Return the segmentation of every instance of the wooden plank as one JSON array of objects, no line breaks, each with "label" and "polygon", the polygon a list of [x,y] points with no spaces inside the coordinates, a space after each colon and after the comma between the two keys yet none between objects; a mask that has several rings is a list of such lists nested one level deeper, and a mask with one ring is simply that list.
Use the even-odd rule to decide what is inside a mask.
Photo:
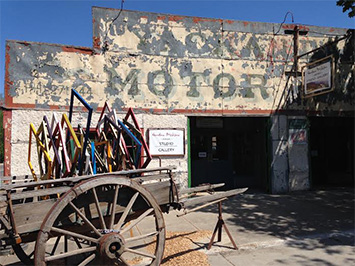
[{"label": "wooden plank", "polygon": [[[11,194],[11,199],[14,200],[24,199],[31,198],[41,197],[58,194],[62,194],[68,191],[71,187],[67,186],[62,186],[64,187],[47,188],[34,190],[20,192]],[[6,195],[2,195],[1,197],[0,195],[0,202],[3,202],[7,200],[7,199]]]},{"label": "wooden plank", "polygon": [[56,199],[52,199],[48,200],[43,200],[43,201],[20,204],[13,205],[13,209],[16,226],[17,230],[19,234],[33,232],[39,230],[42,223],[45,217],[50,209],[56,201]]},{"label": "wooden plank", "polygon": [[12,200],[24,199],[29,198],[34,198],[39,197],[52,195],[59,194],[59,195],[64,193],[71,189],[71,187],[68,187],[67,186],[63,187],[47,188],[30,191],[26,191],[21,193],[15,193],[11,195]]},{"label": "wooden plank", "polygon": [[140,183],[148,181],[152,181],[162,179],[170,179],[170,176],[167,172],[166,174],[162,174],[150,175],[139,177],[131,178],[134,180]]},{"label": "wooden plank", "polygon": [[179,195],[187,194],[190,193],[194,193],[204,191],[212,190],[212,189],[221,187],[225,185],[224,183],[221,183],[217,184],[212,184],[204,185],[196,187],[183,189],[179,191]]},{"label": "wooden plank", "polygon": [[171,192],[172,194],[171,186],[171,182],[169,181],[165,181],[161,182],[157,182],[153,183],[143,184],[143,187],[147,189],[153,196],[156,200],[159,205],[161,205],[171,203]]},{"label": "wooden plank", "polygon": [[164,171],[171,171],[175,169],[177,169],[173,166],[170,166],[166,167],[160,167],[156,168],[144,169],[131,170],[114,172],[110,173],[106,173],[94,175],[79,176],[73,177],[64,178],[47,180],[42,180],[34,182],[30,182],[25,184],[13,185],[3,185],[1,188],[5,190],[10,190],[18,188],[27,187],[44,186],[49,184],[68,183],[72,182],[76,183],[80,181],[96,177],[111,176],[119,176],[130,177],[130,176],[138,174],[154,172],[159,171],[159,172]]},{"label": "wooden plank", "polygon": [[178,203],[181,203],[183,207],[187,207],[193,205],[201,204],[202,203],[206,203],[220,199],[229,197],[234,196],[238,194],[240,194],[246,191],[249,188],[244,188],[240,189],[236,189],[223,192],[217,192],[213,194],[209,195],[192,198],[184,199],[183,199]]}]

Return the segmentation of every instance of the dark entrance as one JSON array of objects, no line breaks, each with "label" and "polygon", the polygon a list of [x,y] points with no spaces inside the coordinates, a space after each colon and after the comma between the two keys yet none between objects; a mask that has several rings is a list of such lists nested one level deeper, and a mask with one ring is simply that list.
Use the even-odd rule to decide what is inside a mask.
[{"label": "dark entrance", "polygon": [[191,184],[194,186],[205,183],[225,183],[224,189],[228,189],[240,187],[258,188],[266,192],[267,186],[267,123],[268,119],[259,117],[234,118],[216,117],[190,117],[191,147]]},{"label": "dark entrance", "polygon": [[312,187],[328,186],[354,186],[354,118],[336,117],[310,117],[310,145],[311,169]]}]

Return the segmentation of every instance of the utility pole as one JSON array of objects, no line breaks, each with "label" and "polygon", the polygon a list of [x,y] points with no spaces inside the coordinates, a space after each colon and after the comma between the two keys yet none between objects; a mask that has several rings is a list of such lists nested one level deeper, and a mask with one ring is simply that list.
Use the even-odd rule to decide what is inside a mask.
[{"label": "utility pole", "polygon": [[301,72],[299,72],[298,67],[298,62],[299,56],[298,58],[299,42],[299,36],[301,35],[305,35],[309,32],[305,30],[300,30],[299,26],[297,25],[296,25],[293,30],[285,30],[285,34],[293,35],[293,41],[294,59],[294,64],[291,70],[284,73],[287,75],[296,77],[301,75]]},{"label": "utility pole", "polygon": [[[291,70],[284,73],[289,77],[292,76],[294,77],[294,84],[293,86],[294,90],[297,88],[298,76],[301,76],[302,74],[303,73],[299,72],[298,62],[299,56],[298,58],[299,42],[299,36],[301,35],[305,35],[309,32],[305,30],[300,30],[299,26],[297,25],[296,24],[293,30],[285,30],[285,34],[292,34],[293,36],[293,41],[294,59],[294,63]],[[289,93],[285,94],[285,100],[286,102],[289,94]]]}]

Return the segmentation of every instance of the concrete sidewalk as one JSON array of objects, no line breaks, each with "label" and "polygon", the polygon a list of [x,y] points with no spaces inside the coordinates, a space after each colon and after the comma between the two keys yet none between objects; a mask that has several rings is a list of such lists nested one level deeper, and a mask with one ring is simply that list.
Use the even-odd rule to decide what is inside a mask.
[{"label": "concrete sidewalk", "polygon": [[[235,240],[238,247],[258,246],[268,242],[271,243],[289,239],[341,232],[354,230],[354,189],[350,188],[340,188],[324,190],[299,192],[285,195],[253,194],[244,193],[223,202],[223,216],[224,220]],[[175,216],[181,212],[174,211],[165,216],[166,225],[168,231],[213,230],[218,218],[217,203],[216,206],[208,207],[199,211],[180,217]],[[223,235],[222,247],[228,242],[228,237]]]},{"label": "concrete sidewalk", "polygon": [[[298,192],[286,195],[274,195],[255,193],[246,193],[227,200],[223,202],[223,218],[239,249],[235,251],[227,235],[223,229],[222,239],[221,243],[214,243],[211,249],[207,251],[207,246],[209,242],[209,236],[194,242],[192,249],[201,251],[208,255],[211,266],[230,265],[242,265],[237,263],[246,253],[255,250],[261,254],[269,247],[283,245],[304,250],[323,249],[328,245],[326,241],[319,241],[315,245],[313,240],[327,238],[340,239],[337,243],[341,244],[341,237],[346,236],[346,245],[354,247],[354,188],[339,188],[323,190]],[[164,215],[167,232],[190,232],[202,230],[213,231],[218,217],[217,204],[181,217],[175,216],[183,212],[173,211]],[[0,265],[8,265],[19,261],[13,256],[2,256],[0,260]]]},{"label": "concrete sidewalk", "polygon": [[[206,248],[209,242],[207,238],[196,243],[196,248],[207,253],[211,266],[228,265],[239,265],[242,254],[251,250],[268,248],[282,245],[297,248],[304,250],[321,249],[327,247],[330,239],[336,239],[337,244],[342,244],[342,238],[344,244],[354,247],[354,188],[339,188],[323,190],[298,192],[286,195],[252,194],[247,193],[228,200],[223,203],[223,218],[239,249],[235,251],[225,231],[223,231],[221,243],[215,243],[208,252]],[[167,231],[213,230],[218,218],[217,211],[217,205],[179,218],[175,217],[177,212],[173,212],[165,216]],[[318,241],[324,239],[328,241]]]}]

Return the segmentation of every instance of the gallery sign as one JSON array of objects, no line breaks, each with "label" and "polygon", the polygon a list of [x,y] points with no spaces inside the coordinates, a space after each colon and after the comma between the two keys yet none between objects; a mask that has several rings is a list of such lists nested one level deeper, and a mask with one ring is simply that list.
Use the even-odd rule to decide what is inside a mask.
[{"label": "gallery sign", "polygon": [[184,129],[149,129],[148,135],[149,145],[150,152],[152,156],[184,156],[185,151],[184,138]]},{"label": "gallery sign", "polygon": [[318,95],[332,91],[334,89],[333,82],[333,56],[329,56],[306,65],[303,69],[303,79],[304,93],[305,97],[309,97]]}]

